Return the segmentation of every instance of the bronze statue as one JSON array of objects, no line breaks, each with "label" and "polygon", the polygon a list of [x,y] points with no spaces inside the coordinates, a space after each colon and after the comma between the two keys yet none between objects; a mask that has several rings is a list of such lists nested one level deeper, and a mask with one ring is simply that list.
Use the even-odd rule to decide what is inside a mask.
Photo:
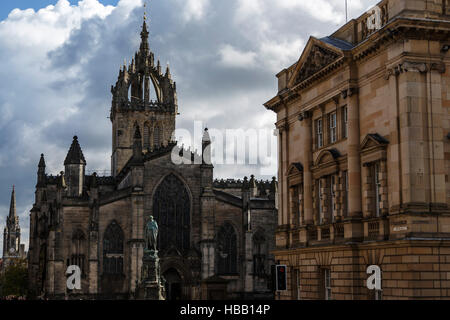
[{"label": "bronze statue", "polygon": [[158,229],[158,225],[156,221],[154,220],[153,216],[150,216],[145,228],[145,250],[147,251],[151,251],[156,252],[157,250],[157,243]]}]

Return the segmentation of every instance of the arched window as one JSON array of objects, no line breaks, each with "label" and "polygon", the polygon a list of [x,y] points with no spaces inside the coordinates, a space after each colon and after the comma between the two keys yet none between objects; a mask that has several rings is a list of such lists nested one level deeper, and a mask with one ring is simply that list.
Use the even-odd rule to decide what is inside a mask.
[{"label": "arched window", "polygon": [[153,142],[154,148],[157,148],[161,146],[162,142],[162,131],[160,127],[158,126],[157,125],[154,129],[153,138]]},{"label": "arched window", "polygon": [[266,274],[266,270],[265,263],[267,255],[267,248],[266,241],[263,230],[258,230],[253,236],[252,241],[253,239],[253,273],[256,275],[262,276]]},{"label": "arched window", "polygon": [[218,233],[217,240],[217,252],[218,274],[224,275],[227,274],[237,274],[237,237],[234,229],[232,225],[226,222],[220,229]]},{"label": "arched window", "polygon": [[123,274],[123,245],[124,237],[123,232],[121,228],[114,220],[107,228],[104,234],[103,243],[103,274]]},{"label": "arched window", "polygon": [[148,124],[149,123],[145,123],[144,125],[143,138],[143,146],[144,150],[146,150],[150,148],[150,128]]},{"label": "arched window", "polygon": [[71,265],[75,265],[79,267],[80,268],[83,275],[85,275],[85,264],[86,258],[85,249],[86,239],[85,235],[82,230],[78,229],[74,232],[72,238],[71,255],[67,262],[67,266]]},{"label": "arched window", "polygon": [[153,210],[154,218],[157,222],[159,226],[158,246],[158,250],[162,251],[174,245],[180,251],[187,251],[190,247],[190,200],[187,189],[182,181],[172,174],[166,177],[158,187],[155,193],[153,201]]}]

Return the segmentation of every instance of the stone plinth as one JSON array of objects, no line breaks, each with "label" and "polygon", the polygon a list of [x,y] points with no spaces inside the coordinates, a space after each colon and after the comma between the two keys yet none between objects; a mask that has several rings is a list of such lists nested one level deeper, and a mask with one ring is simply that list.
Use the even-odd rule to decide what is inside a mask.
[{"label": "stone plinth", "polygon": [[139,298],[145,300],[165,300],[164,295],[164,288],[161,282],[159,257],[158,259],[157,251],[145,251],[144,253],[142,269],[142,281],[139,292],[140,290]]}]

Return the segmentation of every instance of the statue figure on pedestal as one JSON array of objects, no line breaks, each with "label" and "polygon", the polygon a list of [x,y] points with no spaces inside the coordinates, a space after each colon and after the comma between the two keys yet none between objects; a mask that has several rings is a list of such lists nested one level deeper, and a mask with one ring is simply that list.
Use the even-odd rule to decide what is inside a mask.
[{"label": "statue figure on pedestal", "polygon": [[160,269],[160,265],[157,248],[158,224],[151,215],[144,227],[144,239],[145,243],[144,248],[144,254],[142,258],[142,281],[137,290],[138,291],[137,296],[139,299],[150,300],[164,300],[164,288],[161,282]]},{"label": "statue figure on pedestal", "polygon": [[157,250],[157,243],[158,229],[158,225],[156,221],[154,220],[153,216],[150,216],[148,221],[145,227],[144,233],[145,241],[145,247],[144,251],[152,253],[153,255],[156,254]]}]

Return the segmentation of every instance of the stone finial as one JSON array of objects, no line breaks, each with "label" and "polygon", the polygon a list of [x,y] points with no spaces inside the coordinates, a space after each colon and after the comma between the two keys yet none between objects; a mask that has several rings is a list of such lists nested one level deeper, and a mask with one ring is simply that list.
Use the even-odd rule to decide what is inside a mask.
[{"label": "stone finial", "polygon": [[167,63],[166,71],[165,76],[166,78],[171,79],[171,76],[169,63]]}]

